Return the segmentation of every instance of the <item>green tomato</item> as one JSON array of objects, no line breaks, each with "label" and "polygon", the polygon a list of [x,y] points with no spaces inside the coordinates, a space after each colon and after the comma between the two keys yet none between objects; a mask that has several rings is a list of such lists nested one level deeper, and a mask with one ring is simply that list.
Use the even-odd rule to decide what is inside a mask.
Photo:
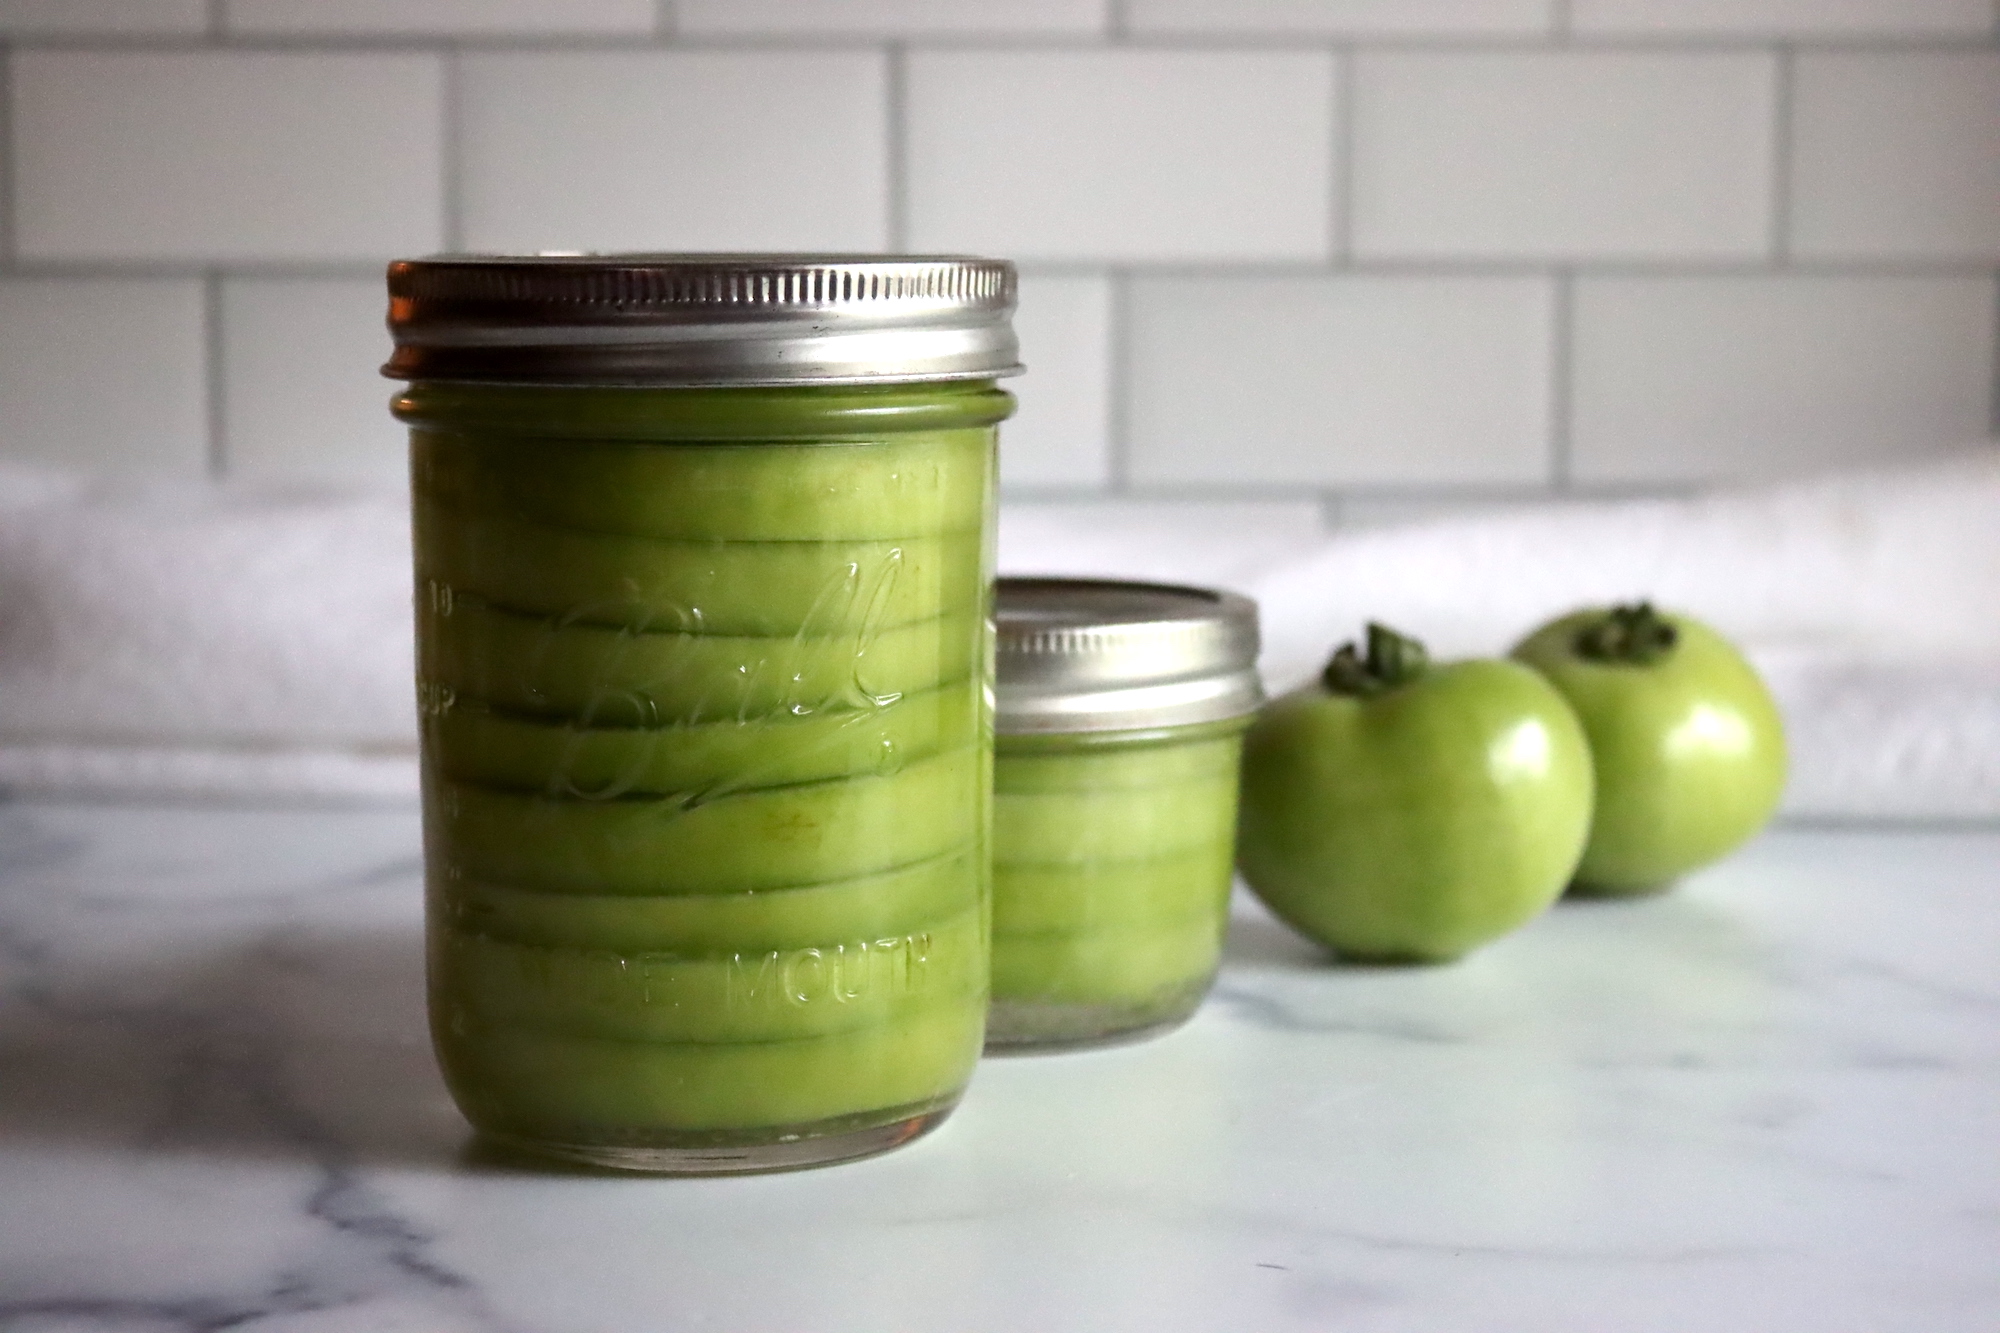
[{"label": "green tomato", "polygon": [[1782,719],[1763,681],[1738,651],[1717,633],[1689,617],[1660,613],[1644,604],[1583,610],[1545,624],[1518,644],[1511,655],[1541,671],[1579,714],[1593,752],[1597,785],[1593,828],[1575,879],[1580,891],[1619,894],[1653,891],[1733,850],[1767,823],[1782,794],[1787,766]]},{"label": "green tomato", "polygon": [[1481,659],[1428,667],[1420,644],[1370,624],[1367,659],[1344,646],[1321,679],[1268,704],[1245,739],[1238,865],[1257,896],[1292,927],[1344,956],[1379,961],[1448,961],[1525,923],[1559,898],[1575,867],[1590,823],[1592,764],[1581,725],[1560,696],[1536,673],[1515,663]]}]

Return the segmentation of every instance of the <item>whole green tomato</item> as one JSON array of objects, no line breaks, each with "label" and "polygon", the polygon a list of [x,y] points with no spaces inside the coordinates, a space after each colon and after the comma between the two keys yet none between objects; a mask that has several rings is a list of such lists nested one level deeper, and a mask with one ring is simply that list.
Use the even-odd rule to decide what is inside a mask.
[{"label": "whole green tomato", "polygon": [[1419,643],[1371,623],[1365,659],[1349,643],[1334,656],[1321,679],[1273,701],[1245,737],[1238,863],[1251,888],[1283,921],[1341,955],[1379,961],[1447,961],[1528,921],[1557,899],[1572,876],[1590,824],[1592,772],[1585,736],[1571,709],[1537,673],[1510,661],[1472,660],[1431,667]]},{"label": "whole green tomato", "polygon": [[1579,611],[1541,626],[1514,648],[1512,656],[1542,672],[1575,709],[1589,738],[1596,771],[1595,816],[1576,879],[1580,891],[1621,894],[1652,891],[1732,850],[1762,827],[1778,805],[1788,766],[1781,717],[1763,681],[1738,651],[1714,631],[1686,616],[1660,613],[1643,603]]}]

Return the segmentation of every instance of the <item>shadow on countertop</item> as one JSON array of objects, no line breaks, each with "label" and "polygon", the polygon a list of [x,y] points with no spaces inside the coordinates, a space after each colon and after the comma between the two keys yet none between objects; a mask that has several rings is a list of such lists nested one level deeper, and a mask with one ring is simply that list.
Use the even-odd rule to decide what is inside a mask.
[{"label": "shadow on countertop", "polygon": [[431,1056],[425,1021],[421,935],[413,928],[338,929],[302,924],[277,926],[236,947],[154,952],[117,959],[63,942],[9,949],[0,1006],[0,1145],[29,1143],[257,1159],[299,1159],[330,1168],[458,1163],[471,1132],[453,1108]]},{"label": "shadow on countertop", "polygon": [[1232,916],[1223,952],[1223,966],[1257,970],[1320,971],[1345,965],[1322,947],[1306,939],[1275,919],[1261,912],[1252,914],[1239,910]]}]

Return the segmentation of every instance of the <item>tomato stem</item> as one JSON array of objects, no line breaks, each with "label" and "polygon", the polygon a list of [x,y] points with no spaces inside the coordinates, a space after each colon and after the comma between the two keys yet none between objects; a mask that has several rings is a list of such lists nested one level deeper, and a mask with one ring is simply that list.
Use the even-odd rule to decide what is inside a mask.
[{"label": "tomato stem", "polygon": [[1675,648],[1678,636],[1675,626],[1659,615],[1649,601],[1614,606],[1579,631],[1574,644],[1576,652],[1586,659],[1607,664],[1644,666],[1659,662]]},{"label": "tomato stem", "polygon": [[1342,644],[1329,661],[1322,674],[1322,683],[1330,692],[1359,697],[1371,697],[1410,683],[1423,675],[1428,666],[1428,655],[1423,643],[1371,620],[1366,627],[1366,656],[1353,640]]}]

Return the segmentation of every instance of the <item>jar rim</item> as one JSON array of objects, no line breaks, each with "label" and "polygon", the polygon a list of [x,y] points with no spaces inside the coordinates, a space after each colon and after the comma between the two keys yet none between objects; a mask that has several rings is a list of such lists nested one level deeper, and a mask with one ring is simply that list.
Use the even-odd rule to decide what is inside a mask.
[{"label": "jar rim", "polygon": [[446,254],[394,261],[387,267],[388,323],[395,349],[381,371],[387,378],[530,384],[774,387],[989,379],[1021,373],[1011,316],[1017,304],[1018,276],[1009,261],[961,255],[724,253],[547,253],[535,254]]},{"label": "jar rim", "polygon": [[1009,576],[996,580],[996,733],[1012,735],[1137,730],[1218,721],[1252,714],[1264,701],[1256,664],[1259,640],[1256,603],[1237,593],[1192,586],[1121,580]]}]

